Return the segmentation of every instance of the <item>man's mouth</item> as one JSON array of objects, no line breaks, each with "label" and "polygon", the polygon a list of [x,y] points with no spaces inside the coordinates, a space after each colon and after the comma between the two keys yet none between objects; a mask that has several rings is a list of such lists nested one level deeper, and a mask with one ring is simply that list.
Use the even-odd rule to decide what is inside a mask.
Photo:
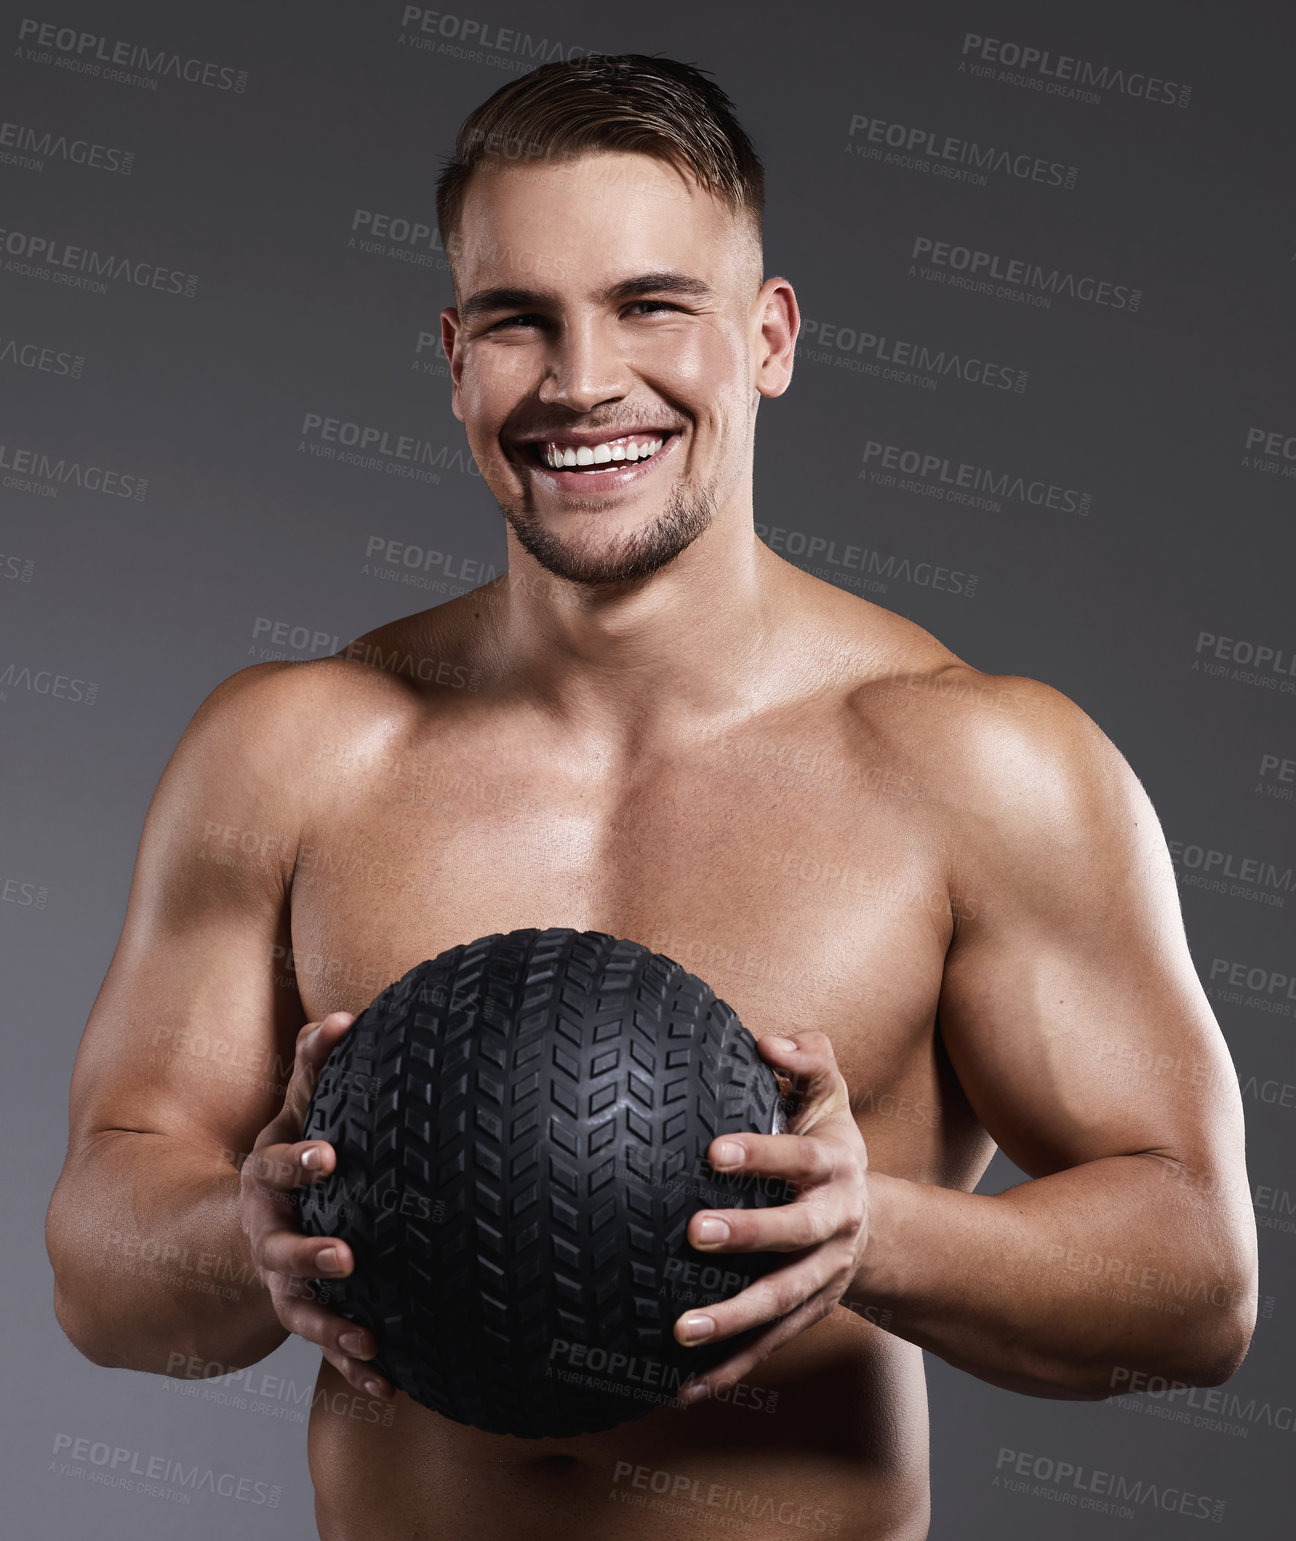
[{"label": "man's mouth", "polygon": [[548,469],[596,476],[641,463],[652,458],[674,434],[675,430],[655,430],[646,432],[621,435],[593,442],[578,442],[557,437],[549,440],[529,442],[523,446],[524,453]]}]

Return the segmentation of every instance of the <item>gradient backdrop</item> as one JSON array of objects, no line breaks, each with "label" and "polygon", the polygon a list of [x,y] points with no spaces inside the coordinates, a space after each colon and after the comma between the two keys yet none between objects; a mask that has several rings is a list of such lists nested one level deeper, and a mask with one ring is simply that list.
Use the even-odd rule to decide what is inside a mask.
[{"label": "gradient backdrop", "polygon": [[[1296,624],[1290,605],[1296,484],[1293,14],[1288,4],[1011,4],[993,0],[761,7],[660,1],[636,18],[606,4],[496,0],[462,13],[382,3],[62,4],[50,11],[4,7],[0,160],[0,729],[4,734],[0,910],[7,1025],[4,1094],[5,1534],[19,1541],[314,1535],[304,1425],[318,1355],[298,1338],[241,1379],[187,1384],[90,1365],[54,1321],[41,1221],[64,1153],[68,1080],[80,1033],[116,944],[147,799],[186,721],[214,684],[253,660],[322,656],[374,625],[471,589],[504,565],[503,522],[451,413],[437,314],[452,296],[434,221],[433,180],[463,115],[507,79],[561,53],[658,51],[707,67],[732,96],[768,167],[767,268],[794,282],[805,319],[792,389],[760,410],[755,511],[762,536],[794,562],[921,623],[978,668],[1047,680],[1081,705],[1123,750],[1154,801],[1175,857],[1193,953],[1228,1038],[1244,1094],[1262,1262],[1261,1320],[1247,1364],[1218,1391],[1077,1405],[1006,1394],[930,1358],[935,1538],[1277,1536],[1290,1507],[1296,1322],[1296,939],[1293,935]],[[1121,1476],[1127,1512],[1099,1516],[1068,1500],[1062,1464]],[[115,1484],[112,1450],[198,1472],[157,1497]],[[1211,1521],[1176,1512],[1166,1489],[1208,1496]],[[996,1157],[985,1191],[1021,1176]]]}]

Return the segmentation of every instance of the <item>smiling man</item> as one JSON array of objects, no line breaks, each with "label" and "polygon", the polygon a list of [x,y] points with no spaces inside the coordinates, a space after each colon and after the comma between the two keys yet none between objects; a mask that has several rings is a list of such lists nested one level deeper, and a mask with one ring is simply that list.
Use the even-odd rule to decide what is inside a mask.
[{"label": "smiling man", "polygon": [[[549,65],[505,86],[468,118],[438,193],[457,302],[441,316],[456,415],[508,525],[509,572],[499,583],[371,632],[332,659],[246,668],[214,691],[186,729],[151,802],[123,932],[77,1057],[68,1160],[49,1211],[59,1321],[97,1363],[207,1376],[254,1363],[296,1331],[324,1351],[308,1446],[324,1540],[671,1537],[718,1518],[758,1539],[802,1529],[871,1541],[916,1541],[929,1527],[925,1349],[989,1383],[1039,1397],[1102,1399],[1144,1374],[1217,1385],[1241,1363],[1255,1319],[1255,1250],[1236,1078],[1188,954],[1170,861],[1154,812],[1128,764],[1077,706],[1030,678],[982,675],[909,621],[797,571],[754,536],[752,473],[756,408],[789,387],[799,315],[791,285],[762,273],[762,170],[726,98],[699,70],[634,55]],[[802,1098],[790,1134],[731,1137],[710,1158],[752,1178],[786,1177],[797,1198],[772,1210],[697,1214],[688,1231],[702,1269],[744,1250],[781,1250],[787,1262],[745,1292],[679,1318],[681,1342],[734,1339],[734,1353],[670,1405],[599,1435],[532,1441],[479,1433],[397,1395],[371,1368],[374,1340],[322,1308],[306,1281],[353,1267],[346,1244],[301,1235],[286,1193],[334,1166],[332,1147],[297,1138],[315,1069],[379,988],[446,947],[491,932],[551,924],[609,931],[680,958],[731,1003]],[[237,1285],[216,1296],[143,1266],[144,1242],[213,1258]],[[1031,1179],[995,1197],[971,1193],[998,1144]]]}]

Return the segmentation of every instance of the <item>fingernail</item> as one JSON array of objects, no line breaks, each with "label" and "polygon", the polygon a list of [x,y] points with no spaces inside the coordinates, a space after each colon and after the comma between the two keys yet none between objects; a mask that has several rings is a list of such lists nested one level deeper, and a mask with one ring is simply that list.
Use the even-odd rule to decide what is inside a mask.
[{"label": "fingernail", "polygon": [[316,1266],[319,1270],[331,1272],[340,1269],[339,1253],[335,1247],[328,1247],[320,1251],[316,1258]]},{"label": "fingernail", "polygon": [[731,1230],[727,1223],[717,1217],[709,1216],[700,1221],[698,1228],[699,1240],[705,1243],[717,1243],[728,1239]]},{"label": "fingernail", "polygon": [[778,1052],[785,1053],[795,1051],[798,1046],[794,1039],[778,1036],[771,1036],[761,1040],[767,1043]]},{"label": "fingernail", "polygon": [[679,1398],[685,1405],[690,1405],[705,1399],[709,1394],[709,1388],[705,1382],[692,1382],[682,1386],[678,1394]]},{"label": "fingernail", "polygon": [[741,1164],[744,1157],[743,1147],[730,1142],[723,1142],[717,1146],[712,1165],[717,1168],[727,1168]]},{"label": "fingernail", "polygon": [[683,1323],[683,1337],[686,1342],[698,1342],[711,1336],[715,1329],[714,1319],[706,1315],[685,1316]]},{"label": "fingernail", "polygon": [[345,1352],[354,1357],[367,1359],[374,1356],[366,1351],[363,1334],[356,1332],[346,1332],[339,1336],[339,1345]]},{"label": "fingernail", "polygon": [[304,1151],[300,1159],[302,1168],[313,1169],[320,1167],[322,1159],[322,1147],[312,1146]]},{"label": "fingernail", "polygon": [[382,1383],[376,1380],[369,1379],[363,1382],[365,1389],[372,1398],[385,1399]]}]

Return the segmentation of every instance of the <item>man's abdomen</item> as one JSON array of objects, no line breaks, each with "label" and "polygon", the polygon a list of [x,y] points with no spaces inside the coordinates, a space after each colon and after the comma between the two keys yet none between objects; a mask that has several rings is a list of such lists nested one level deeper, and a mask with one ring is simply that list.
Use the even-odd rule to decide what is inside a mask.
[{"label": "man's abdomen", "polygon": [[724,1400],[682,1409],[668,1406],[599,1434],[547,1441],[490,1435],[448,1420],[400,1395],[389,1426],[357,1414],[355,1394],[325,1360],[309,1429],[310,1462],[321,1541],[597,1541],[735,1534],[751,1540],[818,1535],[861,1541],[916,1541],[927,1534],[927,1411],[921,1351],[840,1309],[760,1366]]}]

